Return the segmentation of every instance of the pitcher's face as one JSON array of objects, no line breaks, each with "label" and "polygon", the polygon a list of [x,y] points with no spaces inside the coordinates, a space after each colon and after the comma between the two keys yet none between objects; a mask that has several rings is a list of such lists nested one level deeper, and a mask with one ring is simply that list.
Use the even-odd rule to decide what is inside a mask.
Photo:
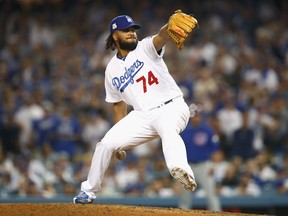
[{"label": "pitcher's face", "polygon": [[138,41],[137,35],[135,30],[136,29],[132,27],[124,30],[119,30],[114,33],[116,34],[114,38],[115,42],[119,44],[120,49],[125,50],[132,51],[137,47]]}]

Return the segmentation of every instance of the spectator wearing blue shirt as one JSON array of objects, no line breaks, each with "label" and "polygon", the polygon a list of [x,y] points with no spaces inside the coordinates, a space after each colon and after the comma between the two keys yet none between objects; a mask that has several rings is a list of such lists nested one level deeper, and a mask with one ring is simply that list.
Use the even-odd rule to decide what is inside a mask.
[{"label": "spectator wearing blue shirt", "polygon": [[60,121],[56,127],[55,133],[53,138],[52,139],[51,145],[54,151],[58,153],[60,152],[64,152],[68,153],[70,157],[74,157],[76,153],[79,153],[83,151],[83,147],[80,135],[81,133],[81,125],[77,118],[73,116],[71,110],[65,105],[63,105],[60,109]]},{"label": "spectator wearing blue shirt", "polygon": [[43,118],[33,121],[33,131],[34,129],[33,137],[34,143],[35,141],[36,148],[40,149],[44,147],[43,146],[47,144],[51,144],[53,138],[57,128],[60,123],[60,119],[55,113],[54,104],[48,101],[46,101],[41,104],[44,109],[45,114],[44,114]]},{"label": "spectator wearing blue shirt", "polygon": [[[222,211],[221,206],[219,198],[216,193],[216,191],[213,179],[213,174],[210,161],[213,153],[218,150],[218,138],[213,128],[204,121],[200,113],[199,113],[190,119],[190,124],[188,124],[185,130],[181,133],[181,137],[182,137],[186,146],[187,155],[188,161],[191,167],[195,174],[195,177],[201,188],[206,192],[207,204],[208,209],[212,211]],[[179,203],[179,207],[185,209],[191,209],[193,204],[192,203],[192,194],[188,191],[182,191]]]},{"label": "spectator wearing blue shirt", "polygon": [[255,134],[253,129],[249,127],[249,113],[247,112],[243,112],[242,115],[243,122],[242,127],[234,131],[232,138],[231,156],[234,157],[239,157],[243,160],[245,161],[250,158],[254,157],[256,155],[256,151],[254,148],[254,146]]}]

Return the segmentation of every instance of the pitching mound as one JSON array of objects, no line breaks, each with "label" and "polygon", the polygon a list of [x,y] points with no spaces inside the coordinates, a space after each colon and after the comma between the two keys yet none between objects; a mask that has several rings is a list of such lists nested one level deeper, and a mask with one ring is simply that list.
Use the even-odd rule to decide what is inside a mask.
[{"label": "pitching mound", "polygon": [[78,215],[93,216],[119,216],[123,215],[136,216],[197,216],[231,216],[256,216],[256,214],[233,213],[227,212],[212,212],[201,210],[189,210],[189,211],[180,209],[172,208],[145,207],[141,206],[114,205],[102,204],[95,204],[87,205],[63,203],[49,203],[41,204],[0,204],[0,216],[27,216],[25,215],[33,216],[74,216]]}]

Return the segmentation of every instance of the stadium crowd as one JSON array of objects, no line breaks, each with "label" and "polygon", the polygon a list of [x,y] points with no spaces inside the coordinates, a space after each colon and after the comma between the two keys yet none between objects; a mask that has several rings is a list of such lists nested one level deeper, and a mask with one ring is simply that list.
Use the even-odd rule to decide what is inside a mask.
[{"label": "stadium crowd", "polygon": [[[288,195],[288,3],[284,0],[269,1],[231,0],[174,1],[170,0],[129,1],[123,0],[59,0],[43,1],[27,0],[1,1],[0,3],[0,193],[0,197],[27,196],[38,196],[52,198],[58,195],[74,196],[88,172],[91,158],[95,145],[112,125],[111,106],[105,102],[105,93],[103,84],[104,72],[107,62],[114,53],[105,49],[105,40],[109,33],[109,24],[111,19],[120,14],[128,14],[143,27],[138,33],[139,38],[154,34],[167,20],[174,10],[181,8],[184,12],[193,14],[199,20],[199,25],[185,43],[185,48],[178,52],[175,45],[171,43],[167,44],[165,58],[169,68],[182,90],[188,104],[195,103],[200,104],[206,121],[213,126],[219,138],[219,149],[211,159],[214,169],[213,173],[219,196],[259,196],[267,189],[272,189],[276,193]],[[126,159],[122,161],[113,160],[105,176],[102,194],[109,196],[174,196],[180,193],[180,185],[169,176],[161,150],[161,140],[156,140],[129,151]],[[200,189],[195,193],[203,196]]]}]

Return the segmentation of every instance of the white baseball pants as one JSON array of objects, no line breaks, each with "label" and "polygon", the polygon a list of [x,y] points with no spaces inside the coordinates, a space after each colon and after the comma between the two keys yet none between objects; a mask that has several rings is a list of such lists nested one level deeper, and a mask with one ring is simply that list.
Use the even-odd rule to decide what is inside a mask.
[{"label": "white baseball pants", "polygon": [[160,137],[162,141],[162,147],[165,160],[169,171],[174,167],[178,167],[185,170],[194,177],[193,172],[187,161],[187,158],[185,145],[179,134],[187,125],[190,115],[189,109],[183,98],[180,97],[167,104],[149,111],[132,111],[109,130],[101,141],[96,146],[87,180],[81,184],[81,190],[90,194],[95,198],[97,193],[101,190],[101,184],[105,173],[109,165],[113,152],[118,149],[128,149],[144,143],[153,139]]}]

